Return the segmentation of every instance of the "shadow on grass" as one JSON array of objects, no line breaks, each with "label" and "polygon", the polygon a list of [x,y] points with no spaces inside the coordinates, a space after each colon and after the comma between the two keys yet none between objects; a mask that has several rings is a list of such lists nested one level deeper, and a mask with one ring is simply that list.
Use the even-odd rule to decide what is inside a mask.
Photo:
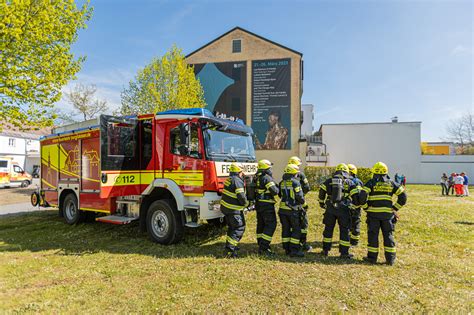
[{"label": "shadow on grass", "polygon": [[[59,218],[56,211],[38,211],[28,213],[0,216],[0,223],[0,247],[0,251],[9,252],[29,251],[34,252],[54,250],[54,255],[70,255],[79,256],[93,254],[102,252],[116,254],[134,254],[147,255],[162,259],[173,258],[188,258],[197,257],[224,258],[224,236],[227,228],[220,228],[208,225],[193,229],[186,229],[184,240],[177,244],[166,246],[153,243],[148,239],[147,235],[139,231],[138,223],[122,226],[109,225],[97,222],[85,223],[73,226],[66,225],[61,217]],[[258,248],[256,243],[240,243],[239,257],[246,258],[264,259],[295,263],[317,263],[333,265],[344,264],[360,264],[364,262],[357,260],[343,260],[336,256],[325,257],[319,253],[321,246],[321,242],[312,242],[313,252],[306,253],[305,258],[293,258],[285,256],[281,244],[272,244],[272,248],[277,254],[273,257],[268,258],[257,255]],[[337,255],[337,247],[332,252]]]},{"label": "shadow on grass", "polygon": [[464,221],[456,221],[453,223],[457,224],[468,225],[474,225],[474,222]]}]

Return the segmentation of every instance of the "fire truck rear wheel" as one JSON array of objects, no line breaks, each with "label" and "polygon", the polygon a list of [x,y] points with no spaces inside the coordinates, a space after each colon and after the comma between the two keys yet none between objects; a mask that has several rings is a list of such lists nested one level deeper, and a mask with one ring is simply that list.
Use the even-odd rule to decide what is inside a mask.
[{"label": "fire truck rear wheel", "polygon": [[83,211],[80,211],[78,207],[78,203],[75,194],[71,193],[69,193],[64,199],[62,206],[63,215],[66,222],[66,223],[71,225],[79,223],[83,221],[84,215]]},{"label": "fire truck rear wheel", "polygon": [[31,183],[27,180],[25,180],[21,182],[21,187],[24,188],[29,186],[30,184]]},{"label": "fire truck rear wheel", "polygon": [[158,243],[167,245],[179,242],[182,238],[184,233],[184,227],[182,223],[180,214],[179,213],[172,204],[170,200],[159,200],[152,203],[148,209],[146,221],[148,234],[152,241]]}]

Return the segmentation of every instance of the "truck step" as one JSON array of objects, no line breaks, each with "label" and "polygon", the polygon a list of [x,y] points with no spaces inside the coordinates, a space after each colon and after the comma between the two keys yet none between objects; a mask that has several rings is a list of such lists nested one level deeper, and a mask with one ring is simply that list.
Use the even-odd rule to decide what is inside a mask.
[{"label": "truck step", "polygon": [[106,223],[121,225],[128,224],[135,220],[139,219],[137,218],[129,217],[114,215],[107,215],[109,216],[104,216],[96,218],[96,221]]},{"label": "truck step", "polygon": [[196,228],[202,225],[195,222],[189,222],[184,225],[187,227]]}]

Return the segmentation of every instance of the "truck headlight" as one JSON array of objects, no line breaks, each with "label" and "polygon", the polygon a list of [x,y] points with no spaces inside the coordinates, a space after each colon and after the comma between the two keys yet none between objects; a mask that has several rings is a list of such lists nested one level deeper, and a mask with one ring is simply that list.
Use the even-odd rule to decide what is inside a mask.
[{"label": "truck headlight", "polygon": [[220,211],[220,201],[218,200],[213,200],[208,202],[208,207],[209,211]]}]

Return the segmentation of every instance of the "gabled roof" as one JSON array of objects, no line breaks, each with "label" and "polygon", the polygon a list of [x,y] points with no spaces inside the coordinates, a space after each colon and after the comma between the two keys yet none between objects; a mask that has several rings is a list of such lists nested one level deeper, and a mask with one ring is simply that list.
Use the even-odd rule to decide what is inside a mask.
[{"label": "gabled roof", "polygon": [[187,58],[199,51],[205,48],[224,37],[225,36],[237,30],[239,30],[253,36],[270,43],[284,49],[299,55],[302,57],[303,55],[302,53],[294,50],[263,37],[247,30],[237,26],[208,43],[192,52],[185,56],[185,58]]}]

